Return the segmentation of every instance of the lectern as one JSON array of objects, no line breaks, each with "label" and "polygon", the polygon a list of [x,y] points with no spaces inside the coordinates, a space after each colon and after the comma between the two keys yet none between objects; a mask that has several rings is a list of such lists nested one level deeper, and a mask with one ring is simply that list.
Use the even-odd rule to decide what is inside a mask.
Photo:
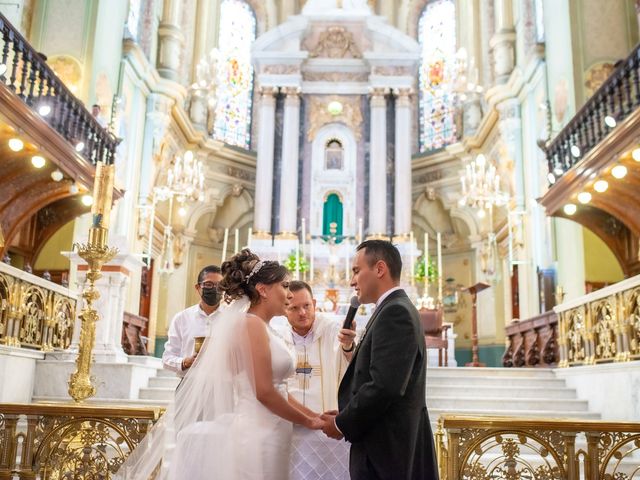
[{"label": "lectern", "polygon": [[482,282],[479,282],[474,285],[463,290],[469,292],[472,298],[472,362],[466,364],[467,367],[484,367],[485,364],[479,362],[478,351],[478,338],[477,315],[477,294],[491,286]]}]

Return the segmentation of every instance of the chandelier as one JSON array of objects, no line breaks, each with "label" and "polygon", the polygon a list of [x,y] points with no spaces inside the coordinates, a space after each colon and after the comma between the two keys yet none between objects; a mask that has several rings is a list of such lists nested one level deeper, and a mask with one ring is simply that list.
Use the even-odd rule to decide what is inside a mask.
[{"label": "chandelier", "polygon": [[476,210],[479,218],[488,216],[489,226],[487,237],[482,243],[480,250],[480,263],[482,272],[489,277],[493,277],[497,270],[498,256],[496,236],[493,230],[493,207],[507,205],[510,196],[501,190],[500,177],[494,165],[488,161],[483,154],[479,154],[474,160],[466,165],[464,172],[461,176],[462,196],[459,202],[460,206],[468,206]]},{"label": "chandelier", "polygon": [[463,46],[456,53],[453,67],[454,73],[453,90],[457,97],[461,102],[465,102],[468,98],[472,98],[483,92],[483,87],[478,82],[478,70],[475,66],[474,57],[469,58],[467,51]]},{"label": "chandelier", "polygon": [[163,184],[154,187],[152,195],[152,202],[150,224],[148,235],[148,260],[150,265],[152,251],[153,229],[156,205],[160,202],[169,201],[168,214],[168,220],[164,227],[161,251],[158,262],[158,272],[170,274],[175,270],[174,253],[174,241],[175,237],[172,226],[173,218],[174,200],[179,204],[178,214],[183,217],[187,212],[186,205],[192,202],[204,202],[204,177],[202,163],[194,158],[193,152],[187,150],[183,157],[176,156],[174,162],[167,171]]}]

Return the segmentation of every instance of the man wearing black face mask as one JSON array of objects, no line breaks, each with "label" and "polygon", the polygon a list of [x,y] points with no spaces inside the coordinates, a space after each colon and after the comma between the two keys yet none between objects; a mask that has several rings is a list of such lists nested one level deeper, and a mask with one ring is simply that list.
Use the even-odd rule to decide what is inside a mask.
[{"label": "man wearing black face mask", "polygon": [[213,264],[202,269],[198,276],[198,281],[195,288],[201,298],[200,302],[176,314],[169,327],[168,338],[162,358],[164,368],[176,372],[179,377],[183,377],[196,359],[194,348],[194,338],[207,335],[212,321],[214,321],[221,297],[217,287],[222,278],[221,269]]}]

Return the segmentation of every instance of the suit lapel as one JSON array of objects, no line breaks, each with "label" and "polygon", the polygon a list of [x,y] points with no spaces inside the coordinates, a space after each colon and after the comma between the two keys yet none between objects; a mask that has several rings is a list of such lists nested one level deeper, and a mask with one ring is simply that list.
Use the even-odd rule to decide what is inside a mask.
[{"label": "suit lapel", "polygon": [[365,329],[364,335],[360,340],[357,345],[351,360],[350,364],[353,364],[360,347],[365,339],[368,333],[372,328],[374,323],[378,317],[379,313],[386,304],[394,299],[399,298],[402,296],[406,296],[405,290],[397,290],[388,295],[388,297],[383,300],[380,305],[376,307],[374,312]]}]

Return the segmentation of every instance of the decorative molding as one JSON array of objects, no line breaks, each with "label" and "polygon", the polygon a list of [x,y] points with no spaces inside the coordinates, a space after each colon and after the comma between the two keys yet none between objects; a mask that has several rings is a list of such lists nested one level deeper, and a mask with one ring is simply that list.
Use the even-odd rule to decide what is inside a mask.
[{"label": "decorative molding", "polygon": [[[318,132],[324,125],[336,122],[343,123],[352,130],[357,141],[359,141],[361,136],[360,128],[363,122],[363,116],[360,107],[359,97],[334,96],[326,97],[321,97],[315,96],[310,99],[310,126],[307,132],[308,141],[312,142],[315,138]],[[343,107],[342,112],[338,115],[332,115],[327,109],[327,105],[332,101],[339,101]]]},{"label": "decorative molding", "polygon": [[305,45],[309,53],[309,58],[354,58],[358,59],[363,57],[362,53],[354,40],[353,34],[344,27],[338,26],[331,26],[321,33],[320,33],[318,41],[314,46]]},{"label": "decorative molding", "polygon": [[303,80],[308,81],[338,82],[366,82],[369,78],[369,74],[365,72],[303,72]]}]

